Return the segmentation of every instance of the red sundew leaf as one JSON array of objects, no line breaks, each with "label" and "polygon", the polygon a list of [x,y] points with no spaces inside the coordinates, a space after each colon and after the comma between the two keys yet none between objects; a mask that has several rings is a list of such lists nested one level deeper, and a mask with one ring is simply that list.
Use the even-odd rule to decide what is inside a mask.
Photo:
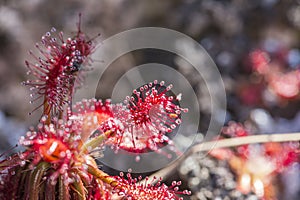
[{"label": "red sundew leaf", "polygon": [[173,181],[171,186],[168,186],[162,183],[161,182],[161,178],[158,183],[155,184],[151,183],[157,179],[155,177],[153,180],[142,184],[138,183],[142,178],[141,176],[137,179],[138,178],[133,178],[132,179],[131,174],[128,173],[124,179],[124,173],[121,173],[120,176],[115,177],[118,182],[117,186],[115,187],[116,193],[117,194],[123,199],[142,200],[157,199],[162,200],[168,200],[172,199],[177,200],[182,200],[183,198],[176,196],[180,194],[187,195],[191,195],[190,191],[185,190],[180,192],[179,187],[181,185],[181,181]]},{"label": "red sundew leaf", "polygon": [[78,156],[82,142],[79,133],[75,131],[80,130],[77,123],[73,121],[69,121],[64,124],[59,122],[56,124],[45,125],[43,124],[38,125],[38,131],[31,131],[27,132],[26,137],[21,137],[20,144],[26,147],[25,155],[22,160],[31,160],[29,167],[33,169],[36,165],[42,162],[49,163],[54,172],[51,174],[50,179],[56,182],[57,178],[62,174],[66,174],[72,167],[73,163],[78,161]]},{"label": "red sundew leaf", "polygon": [[119,147],[126,150],[134,152],[142,152],[146,150],[150,150],[157,151],[160,145],[172,142],[166,133],[171,133],[181,122],[181,114],[188,111],[186,108],[181,108],[179,102],[182,96],[175,96],[171,91],[172,85],[166,86],[164,85],[164,81],[159,82],[155,80],[155,81],[148,83],[133,91],[133,95],[130,97],[128,96],[125,101],[126,106],[129,111],[124,108],[122,112],[122,115],[127,117],[124,124],[125,129],[121,139],[119,137]]},{"label": "red sundew leaf", "polygon": [[41,55],[36,57],[30,50],[30,54],[34,59],[33,63],[28,61],[25,62],[29,70],[28,73],[32,75],[37,79],[33,80],[24,81],[24,85],[30,86],[32,101],[33,102],[44,97],[43,103],[38,108],[44,105],[44,114],[49,114],[49,112],[62,111],[64,105],[68,104],[74,92],[74,85],[80,85],[81,76],[81,72],[88,69],[82,66],[87,64],[91,61],[88,57],[92,52],[95,46],[78,27],[77,34],[72,38],[64,39],[62,32],[58,33],[56,38],[55,35],[56,30],[53,28],[42,37],[41,44],[36,44],[36,47],[39,51]]},{"label": "red sundew leaf", "polygon": [[[81,138],[84,142],[85,141],[90,137],[94,137],[93,133],[99,128],[99,126],[109,119],[114,117],[114,115],[112,109],[111,101],[109,100],[105,100],[104,102],[101,100],[97,100],[93,98],[88,100],[85,99],[80,102],[77,102],[73,107],[73,117],[78,120],[82,122]],[[108,130],[103,130],[103,133],[107,131]]]}]

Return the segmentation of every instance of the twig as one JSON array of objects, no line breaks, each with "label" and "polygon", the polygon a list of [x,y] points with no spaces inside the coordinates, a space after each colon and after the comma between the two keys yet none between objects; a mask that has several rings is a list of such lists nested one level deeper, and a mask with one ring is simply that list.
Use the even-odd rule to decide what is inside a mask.
[{"label": "twig", "polygon": [[[177,166],[189,156],[195,153],[205,151],[210,151],[214,149],[220,148],[240,146],[240,145],[260,143],[275,142],[283,142],[296,141],[300,141],[300,133],[286,133],[282,134],[274,134],[254,135],[235,138],[223,139],[208,142],[204,142],[196,145],[192,147],[184,154],[175,161],[166,167],[156,172],[149,177],[150,181],[151,180],[155,177],[161,177],[166,178],[176,170]],[[145,183],[146,179],[142,179],[144,180],[140,181],[141,184]]]}]

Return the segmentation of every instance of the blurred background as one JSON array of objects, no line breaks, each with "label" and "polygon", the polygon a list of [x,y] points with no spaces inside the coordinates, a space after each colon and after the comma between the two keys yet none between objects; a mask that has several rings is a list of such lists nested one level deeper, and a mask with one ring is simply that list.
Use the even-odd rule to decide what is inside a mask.
[{"label": "blurred background", "polygon": [[[122,31],[134,28],[151,26],[169,28],[183,33],[191,37],[204,47],[216,64],[222,76],[226,88],[227,100],[226,123],[232,120],[243,123],[256,133],[283,133],[300,131],[300,77],[299,73],[300,59],[300,1],[285,0],[219,0],[189,0],[183,1],[175,0],[153,1],[139,0],[91,0],[87,1],[73,0],[54,1],[38,0],[0,0],[0,152],[6,151],[17,143],[19,136],[24,134],[29,126],[36,124],[41,112],[36,110],[31,116],[27,115],[36,107],[30,104],[29,89],[22,86],[21,82],[28,79],[26,74],[27,70],[24,61],[31,59],[28,53],[30,49],[35,50],[34,44],[40,41],[41,37],[53,27],[64,32],[66,38],[77,32],[78,13],[82,13],[82,29],[91,39],[99,33],[102,34],[94,40],[100,43],[106,38]],[[201,119],[199,125],[199,132],[205,132],[210,118],[209,99],[207,99],[207,91],[200,76],[180,61],[177,56],[166,52],[147,50],[142,52],[134,52],[115,61],[105,72],[99,83],[100,89],[97,98],[109,98],[117,81],[126,71],[139,64],[153,62],[165,64],[177,70],[187,78],[196,93],[201,109]],[[294,175],[286,174],[279,183],[283,185],[287,182],[293,183],[289,189],[283,189],[280,199],[299,199],[299,165],[293,165]],[[194,199],[217,199],[215,194],[209,197],[203,192],[195,192]],[[247,196],[227,197],[227,199],[256,199],[255,195],[251,194]],[[180,177],[186,180],[186,185],[192,188],[189,177],[185,175]],[[229,167],[225,164],[221,164],[225,170]],[[220,199],[226,199],[224,194]],[[181,176],[179,171],[176,176]]]}]

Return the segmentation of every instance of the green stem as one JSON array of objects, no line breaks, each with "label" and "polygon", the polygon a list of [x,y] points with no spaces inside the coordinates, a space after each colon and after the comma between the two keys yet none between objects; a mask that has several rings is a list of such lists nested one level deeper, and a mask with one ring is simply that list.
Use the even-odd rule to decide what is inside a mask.
[{"label": "green stem", "polygon": [[83,145],[80,153],[89,152],[94,149],[100,146],[112,135],[113,135],[114,132],[110,130],[102,134],[89,140]]},{"label": "green stem", "polygon": [[47,120],[46,118],[45,124],[49,125],[51,122],[51,108],[49,104],[48,103],[47,97],[45,96],[44,104],[43,109],[43,115],[47,115]]}]

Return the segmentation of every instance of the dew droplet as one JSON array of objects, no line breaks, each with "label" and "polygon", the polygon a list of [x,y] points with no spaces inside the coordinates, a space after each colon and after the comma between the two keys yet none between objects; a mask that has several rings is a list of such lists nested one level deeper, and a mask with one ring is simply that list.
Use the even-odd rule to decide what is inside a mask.
[{"label": "dew droplet", "polygon": [[141,156],[136,156],[135,159],[136,162],[139,162],[141,158],[139,157]]},{"label": "dew droplet", "polygon": [[176,119],[175,123],[178,125],[181,123],[181,119]]},{"label": "dew droplet", "polygon": [[26,162],[25,161],[21,161],[20,165],[21,167],[25,166]]},{"label": "dew droplet", "polygon": [[165,89],[168,91],[172,89],[173,87],[173,85],[171,84]]},{"label": "dew droplet", "polygon": [[175,129],[176,127],[176,125],[175,124],[171,124],[170,128],[171,126],[171,129]]},{"label": "dew droplet", "polygon": [[172,181],[172,186],[176,186],[177,185],[176,181]]}]

